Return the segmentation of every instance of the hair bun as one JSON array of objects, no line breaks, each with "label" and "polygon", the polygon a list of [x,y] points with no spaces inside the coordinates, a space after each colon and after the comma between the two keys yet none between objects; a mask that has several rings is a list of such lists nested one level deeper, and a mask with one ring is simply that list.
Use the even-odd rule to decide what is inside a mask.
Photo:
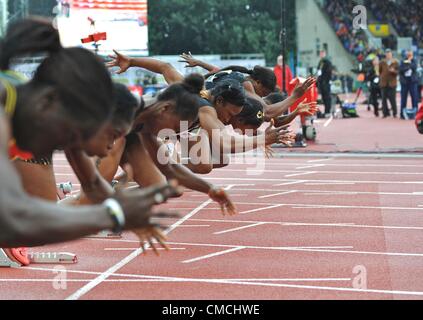
[{"label": "hair bun", "polygon": [[199,74],[191,74],[184,79],[183,83],[187,90],[192,93],[195,94],[200,94],[204,87],[204,83],[205,81],[203,76]]}]

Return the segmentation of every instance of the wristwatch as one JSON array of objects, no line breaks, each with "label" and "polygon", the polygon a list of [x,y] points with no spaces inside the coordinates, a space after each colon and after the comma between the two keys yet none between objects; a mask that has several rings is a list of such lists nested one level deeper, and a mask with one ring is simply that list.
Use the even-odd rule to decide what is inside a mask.
[{"label": "wristwatch", "polygon": [[111,230],[115,233],[119,233],[123,231],[126,222],[125,215],[121,206],[115,199],[107,199],[103,204],[107,209],[107,211],[109,215],[112,219],[114,223],[115,227]]}]

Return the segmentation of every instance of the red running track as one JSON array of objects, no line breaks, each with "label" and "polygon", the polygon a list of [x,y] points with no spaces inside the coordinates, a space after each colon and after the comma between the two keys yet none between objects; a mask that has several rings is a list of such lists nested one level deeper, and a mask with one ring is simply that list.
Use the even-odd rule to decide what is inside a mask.
[{"label": "red running track", "polygon": [[[423,163],[422,159],[328,158],[302,158],[269,159],[264,172],[248,175],[246,169],[255,166],[238,164],[215,172],[206,178],[228,188],[241,213],[234,217],[222,217],[216,204],[209,202],[206,196],[193,192],[186,193],[183,198],[172,201],[161,208],[182,214],[182,220],[167,221],[172,228],[169,234],[172,251],[157,257],[150,251],[147,256],[140,255],[135,236],[127,233],[122,240],[83,239],[75,242],[35,249],[39,251],[51,250],[76,252],[80,263],[57,269],[53,266],[39,265],[18,269],[0,269],[0,299],[222,299],[226,300],[253,299],[423,299]],[[59,155],[55,161],[58,182],[76,181],[63,157]]]}]

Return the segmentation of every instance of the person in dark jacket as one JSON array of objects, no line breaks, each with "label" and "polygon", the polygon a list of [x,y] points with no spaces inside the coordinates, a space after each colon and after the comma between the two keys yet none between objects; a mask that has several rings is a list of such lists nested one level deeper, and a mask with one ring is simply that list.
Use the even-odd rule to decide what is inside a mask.
[{"label": "person in dark jacket", "polygon": [[417,111],[418,107],[418,80],[417,69],[418,65],[416,59],[414,59],[414,54],[412,50],[407,52],[407,57],[401,62],[400,69],[401,95],[401,117],[404,118],[404,112],[407,108],[407,104],[408,94],[410,94],[412,99],[412,104],[413,110]]},{"label": "person in dark jacket", "polygon": [[325,114],[326,116],[330,115],[332,107],[330,80],[331,82],[333,68],[332,63],[326,58],[327,54],[323,49],[320,54],[321,59],[318,66],[318,86],[325,108]]},{"label": "person in dark jacket", "polygon": [[379,65],[380,64],[380,60],[378,56],[377,56],[372,60],[372,64],[368,69],[366,75],[366,79],[368,83],[368,87],[370,92],[369,102],[374,108],[374,113],[376,117],[379,117],[379,100],[381,97]]},{"label": "person in dark jacket", "polygon": [[384,119],[388,117],[392,114],[388,108],[388,99],[391,105],[394,118],[397,116],[397,104],[396,99],[398,79],[399,67],[399,62],[393,56],[392,49],[387,49],[385,52],[385,59],[381,62],[379,67],[380,81],[380,85],[382,97],[382,107]]}]

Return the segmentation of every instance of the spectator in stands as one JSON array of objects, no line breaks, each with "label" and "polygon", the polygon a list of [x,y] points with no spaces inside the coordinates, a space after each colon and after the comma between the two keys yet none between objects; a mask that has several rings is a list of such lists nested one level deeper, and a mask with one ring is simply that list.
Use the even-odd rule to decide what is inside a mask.
[{"label": "spectator in stands", "polygon": [[382,102],[383,114],[384,118],[390,117],[390,112],[388,108],[388,99],[390,102],[394,118],[397,114],[396,89],[398,84],[399,62],[395,59],[393,57],[392,51],[388,48],[385,53],[386,57],[380,64],[379,70],[380,76],[380,84],[382,96]]},{"label": "spectator in stands", "polygon": [[406,53],[406,58],[401,62],[400,69],[401,95],[401,116],[403,119],[405,115],[404,112],[407,107],[408,94],[412,95],[411,96],[412,102],[412,106],[413,110],[417,111],[418,107],[418,87],[417,62],[414,58],[414,53],[411,49]]},{"label": "spectator in stands", "polygon": [[423,1],[419,0],[398,0],[394,1],[378,0],[366,0],[365,4],[372,12],[375,17],[379,22],[390,23],[394,26],[399,36],[404,37],[413,37],[415,46],[423,47],[423,15],[421,14],[423,11]]},{"label": "spectator in stands", "polygon": [[277,84],[281,91],[287,90],[288,86],[288,85],[293,79],[293,75],[291,70],[288,64],[285,65],[285,83],[286,85],[284,89],[283,84],[283,76],[282,72],[283,66],[283,57],[284,56],[280,55],[277,60],[277,64],[274,68],[274,72],[276,76],[277,80]]},{"label": "spectator in stands", "polygon": [[353,17],[352,12],[355,5],[357,5],[356,1],[334,0],[326,0],[323,6],[324,9],[332,21],[332,25],[336,34],[347,51],[356,56],[365,52],[368,48],[368,43],[366,34],[361,30],[354,29],[353,24]]},{"label": "spectator in stands", "polygon": [[323,49],[320,54],[321,59],[318,66],[317,76],[318,76],[317,82],[318,86],[325,108],[325,116],[329,116],[331,112],[332,107],[330,82],[332,77],[333,66],[331,62],[327,58],[327,52]]}]

